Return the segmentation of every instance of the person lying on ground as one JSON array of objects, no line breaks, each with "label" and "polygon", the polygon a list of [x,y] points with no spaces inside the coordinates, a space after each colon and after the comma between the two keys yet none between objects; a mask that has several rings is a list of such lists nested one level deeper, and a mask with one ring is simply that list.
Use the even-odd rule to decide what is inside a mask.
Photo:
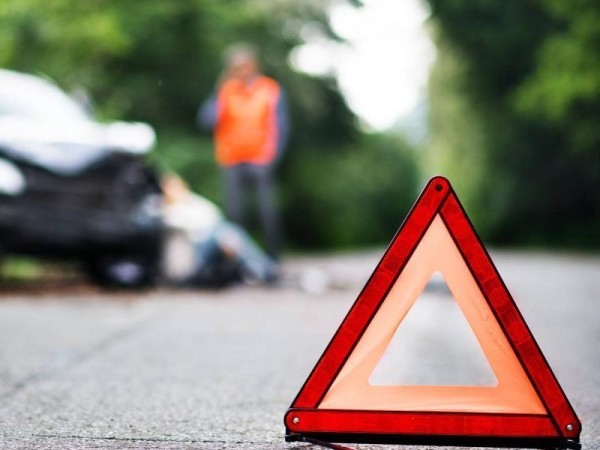
[{"label": "person lying on ground", "polygon": [[257,245],[243,228],[226,220],[218,207],[205,198],[192,192],[184,181],[176,175],[170,174],[162,178],[162,186],[165,198],[164,218],[167,229],[167,235],[165,247],[165,265],[164,272],[167,280],[175,284],[220,287],[239,282],[262,283],[273,284],[278,278],[278,265]]}]

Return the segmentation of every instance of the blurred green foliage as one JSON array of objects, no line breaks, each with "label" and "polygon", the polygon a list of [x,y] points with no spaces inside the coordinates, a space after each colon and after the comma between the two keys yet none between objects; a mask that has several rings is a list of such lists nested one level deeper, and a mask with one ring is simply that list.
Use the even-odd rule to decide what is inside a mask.
[{"label": "blurred green foliage", "polygon": [[234,41],[249,41],[261,49],[264,72],[280,80],[288,93],[294,133],[280,170],[281,199],[289,242],[301,247],[347,246],[389,240],[413,200],[423,175],[447,174],[485,239],[501,243],[561,244],[600,246],[600,203],[597,192],[600,187],[600,129],[597,125],[600,108],[600,3],[596,1],[526,0],[499,3],[486,0],[429,0],[438,55],[430,82],[431,139],[427,149],[418,154],[399,137],[362,134],[332,78],[318,78],[292,71],[287,58],[307,26],[331,40],[340,40],[329,25],[327,14],[331,1],[255,0],[212,1],[208,0],[5,0],[0,3],[0,66],[51,77],[67,90],[84,87],[96,98],[98,115],[104,119],[143,120],[157,129],[158,145],[151,158],[160,168],[180,173],[195,190],[220,204],[220,174],[213,160],[211,136],[199,132],[194,121],[198,104],[211,93],[221,68],[223,50]]},{"label": "blurred green foliage", "polygon": [[600,2],[589,0],[566,2],[559,0],[524,0],[516,2],[494,2],[486,0],[430,0],[433,16],[432,24],[438,48],[438,57],[430,80],[432,140],[427,152],[424,165],[426,171],[446,173],[451,178],[469,213],[484,236],[499,243],[560,244],[592,248],[600,247],[600,126]]},{"label": "blurred green foliage", "polygon": [[0,281],[4,282],[8,280],[21,280],[28,281],[40,277],[44,272],[42,264],[36,261],[30,259],[19,257],[14,257],[7,261],[3,259],[0,263]]},{"label": "blurred green foliage", "polygon": [[[304,235],[303,245],[311,247],[333,246],[346,247],[357,243],[378,243],[391,239],[418,193],[416,189],[418,181],[414,151],[398,137],[378,135],[358,140],[351,146],[332,152],[325,148],[316,148],[290,155],[292,163],[284,174],[287,229],[291,235]],[[292,167],[302,167],[301,171],[291,170]]]},{"label": "blurred green foliage", "polygon": [[175,171],[184,177],[194,190],[219,203],[221,199],[220,174],[214,161],[211,136],[196,129],[195,117],[198,106],[211,92],[221,69],[223,50],[236,41],[250,41],[260,49],[264,71],[281,82],[287,93],[292,115],[293,133],[289,148],[280,168],[281,199],[289,242],[299,246],[347,246],[388,240],[413,201],[416,170],[411,152],[401,140],[365,135],[357,130],[355,117],[348,108],[332,78],[315,78],[293,71],[288,64],[289,51],[302,42],[300,37],[305,26],[318,30],[328,39],[339,40],[329,25],[327,14],[330,2],[312,1],[230,0],[226,2],[207,0],[81,0],[4,0],[0,5],[0,66],[48,76],[67,90],[84,87],[95,98],[98,116],[106,120],[118,118],[145,121],[157,128],[158,144],[150,159],[164,171]]}]

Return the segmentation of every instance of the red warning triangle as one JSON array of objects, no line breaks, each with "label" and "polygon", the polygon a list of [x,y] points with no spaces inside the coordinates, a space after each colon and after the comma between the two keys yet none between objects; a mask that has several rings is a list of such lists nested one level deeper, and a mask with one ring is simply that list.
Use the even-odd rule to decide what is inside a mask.
[{"label": "red warning triangle", "polygon": [[[504,446],[550,446],[578,448],[581,424],[465,213],[448,181],[437,176],[428,183],[365,286],[285,415],[286,437],[288,441],[317,439],[329,442],[396,443]],[[435,271],[441,273],[472,330],[497,379],[495,386],[392,386],[370,383],[370,378],[399,326]]]}]

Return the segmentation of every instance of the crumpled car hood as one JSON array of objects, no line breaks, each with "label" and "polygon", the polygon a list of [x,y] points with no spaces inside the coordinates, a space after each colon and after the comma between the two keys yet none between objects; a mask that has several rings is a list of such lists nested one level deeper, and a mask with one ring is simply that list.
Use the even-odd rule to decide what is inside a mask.
[{"label": "crumpled car hood", "polygon": [[27,162],[61,175],[71,175],[79,173],[111,152],[116,151],[135,154],[144,154],[151,149],[155,141],[155,131],[147,124],[118,122],[103,124],[84,120],[72,122],[14,116],[0,117],[0,147],[5,154],[11,158]]}]

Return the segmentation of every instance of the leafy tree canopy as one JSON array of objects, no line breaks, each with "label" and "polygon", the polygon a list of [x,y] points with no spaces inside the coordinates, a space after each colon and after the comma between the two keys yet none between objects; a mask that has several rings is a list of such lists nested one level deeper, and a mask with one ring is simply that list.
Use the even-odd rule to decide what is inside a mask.
[{"label": "leafy tree canopy", "polygon": [[597,192],[600,187],[600,128],[596,125],[600,112],[600,3],[592,0],[565,2],[558,0],[526,0],[515,2],[495,2],[487,0],[429,0],[433,13],[432,27],[435,32],[439,56],[430,81],[433,138],[427,156],[426,170],[442,171],[451,176],[486,237],[502,242],[560,243],[590,247],[599,245],[600,207]]},{"label": "leafy tree canopy", "polygon": [[[280,171],[282,184],[281,199],[290,240],[305,246],[343,246],[387,240],[406,212],[414,194],[415,170],[410,149],[399,139],[382,139],[362,135],[357,129],[354,115],[348,108],[333,79],[325,77],[315,78],[292,70],[287,62],[290,51],[302,42],[301,35],[306,26],[319,31],[326,39],[340,40],[329,26],[328,10],[332,1],[254,0],[215,1],[211,0],[3,0],[0,4],[0,66],[48,76],[67,89],[86,88],[96,101],[100,118],[148,121],[157,129],[158,147],[151,156],[158,165],[181,174],[196,191],[220,203],[220,175],[214,161],[210,135],[200,134],[195,122],[197,107],[212,92],[221,69],[223,52],[232,42],[247,41],[259,47],[264,71],[280,81],[287,93],[293,124],[292,141]],[[370,223],[365,223],[363,212],[370,210]],[[397,184],[394,177],[404,173],[402,184]],[[380,174],[377,183],[368,174],[376,172]]]}]

